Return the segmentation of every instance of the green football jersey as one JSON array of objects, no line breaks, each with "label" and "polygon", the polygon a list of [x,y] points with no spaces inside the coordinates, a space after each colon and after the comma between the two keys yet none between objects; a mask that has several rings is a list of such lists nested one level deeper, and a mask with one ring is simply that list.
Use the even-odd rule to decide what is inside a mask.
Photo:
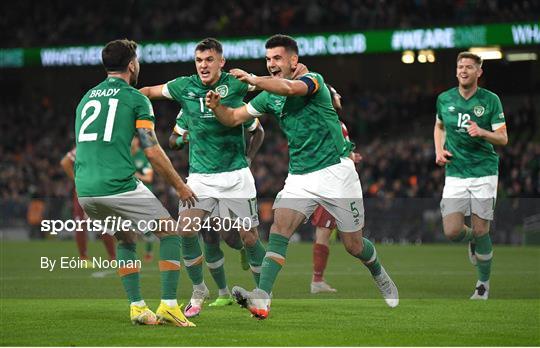
[{"label": "green football jersey", "polygon": [[248,85],[241,82],[228,73],[222,72],[218,81],[212,86],[203,85],[197,74],[187,77],[180,77],[167,83],[162,94],[175,100],[181,105],[182,109],[180,116],[177,120],[178,127],[189,130],[189,153],[190,173],[219,173],[237,170],[249,166],[245,157],[244,127],[228,127],[221,124],[215,117],[212,110],[206,107],[205,102],[206,92],[213,90],[220,94],[224,105],[235,108],[243,105],[243,100],[248,90]]},{"label": "green football jersey", "polygon": [[[152,170],[152,167],[150,163],[145,155],[143,150],[139,148],[132,156],[135,167],[137,172],[143,175],[145,175],[150,170]],[[143,182],[146,187],[151,190],[152,190],[153,186],[151,183],[145,183]]]},{"label": "green football jersey", "polygon": [[497,95],[483,88],[478,88],[477,92],[466,101],[460,94],[457,86],[440,94],[437,100],[437,117],[444,125],[446,132],[445,148],[453,155],[451,162],[446,165],[446,175],[451,177],[470,178],[497,175],[499,158],[491,143],[484,139],[470,136],[467,131],[471,121],[476,122],[480,128],[493,131],[505,126],[505,118],[500,100]]},{"label": "green football jersey", "polygon": [[326,87],[322,75],[311,72],[305,75],[313,80],[316,88],[312,94],[304,96],[285,97],[263,91],[248,103],[247,109],[252,116],[259,116],[263,114],[273,114],[277,119],[281,128],[287,137],[289,150],[289,174],[306,174],[339,163],[341,157],[347,157],[351,150],[351,144],[345,141],[337,114],[333,107],[330,92]]},{"label": "green football jersey", "polygon": [[135,168],[131,154],[131,143],[137,127],[153,127],[154,119],[153,109],[148,98],[120,78],[108,77],[104,81],[88,91],[81,100],[76,110],[75,130],[77,154],[74,169],[77,194],[81,197],[106,196],[130,191],[136,188],[138,181],[134,176]]}]

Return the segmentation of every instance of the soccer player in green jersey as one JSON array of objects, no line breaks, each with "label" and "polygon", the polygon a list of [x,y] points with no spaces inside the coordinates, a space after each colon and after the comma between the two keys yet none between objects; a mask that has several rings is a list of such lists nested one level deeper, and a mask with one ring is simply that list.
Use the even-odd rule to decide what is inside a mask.
[{"label": "soccer player in green jersey", "polygon": [[[227,284],[224,265],[224,254],[220,247],[220,237],[232,248],[240,251],[242,269],[246,270],[250,268],[247,258],[247,254],[238,232],[232,231],[216,230],[216,224],[212,223],[208,228],[204,228],[200,230],[204,244],[204,253],[205,261],[212,277],[218,287],[218,298],[208,306],[221,306],[230,305],[234,302]],[[189,142],[189,134],[188,123],[183,115],[183,111],[181,109],[176,119],[176,123],[169,138],[169,148],[176,150],[182,150]],[[252,162],[264,138],[264,131],[257,119],[250,123],[243,125],[249,134],[248,145],[246,151],[248,162]],[[215,209],[211,214],[213,223],[218,216],[219,218],[219,212]]]},{"label": "soccer player in green jersey", "polygon": [[[436,107],[437,113],[434,131],[434,140],[436,156],[436,164],[446,168],[446,178],[441,203],[444,233],[447,238],[455,242],[469,242],[469,259],[477,267],[478,279],[472,299],[488,300],[490,284],[489,283],[493,253],[489,232],[490,222],[493,218],[498,182],[498,157],[492,145],[506,145],[508,141],[504,114],[500,100],[496,94],[478,86],[478,80],[482,74],[482,58],[470,52],[463,52],[458,55],[456,74],[458,86],[441,93],[438,97]],[[471,216],[471,227],[465,225],[465,216]]]},{"label": "soccer player in green jersey", "polygon": [[310,216],[319,204],[335,217],[346,250],[365,264],[370,271],[387,304],[391,307],[397,306],[399,301],[397,288],[380,263],[373,245],[368,239],[362,237],[364,214],[361,184],[353,162],[348,156],[352,148],[343,136],[340,123],[332,104],[330,93],[319,73],[310,72],[295,80],[290,80],[298,64],[298,46],[293,38],[283,35],[275,35],[266,42],[266,62],[270,77],[258,77],[237,69],[230,71],[238,79],[264,90],[245,106],[235,108],[222,104],[218,93],[211,91],[207,93],[206,104],[225,125],[236,126],[263,114],[274,114],[288,140],[290,161],[289,173],[282,191],[277,195],[274,205],[274,220],[270,231],[269,242],[263,264],[258,289],[247,291],[239,287],[233,287],[233,296],[257,318],[263,319],[268,316],[270,308],[270,295],[277,276],[284,263],[290,238],[298,226]]},{"label": "soccer player in green jersey", "polygon": [[[132,141],[131,148],[131,152],[136,171],[135,176],[152,192],[154,173],[152,167],[150,163],[144,154],[140,146],[140,141],[138,137],[134,137]],[[147,262],[151,262],[153,259],[153,254],[152,250],[155,237],[152,233],[149,232],[145,234],[144,233],[143,238],[145,242],[145,249],[144,260]]]},{"label": "soccer player in green jersey", "polygon": [[[177,302],[176,295],[180,270],[180,238],[175,228],[175,221],[152,193],[135,175],[136,171],[130,151],[132,140],[136,133],[139,137],[144,153],[158,173],[174,188],[181,201],[188,206],[195,204],[196,196],[174,169],[157,140],[154,130],[154,115],[150,101],[135,88],[139,72],[139,64],[136,53],[137,46],[135,42],[124,39],[109,42],[102,51],[102,61],[107,74],[105,80],[89,90],[82,98],[76,109],[75,129],[77,152],[75,163],[75,183],[79,201],[84,210],[90,218],[105,224],[104,233],[114,234],[118,240],[117,257],[120,267],[118,271],[130,303],[130,316],[133,323],[146,324],[166,323],[181,327],[194,326],[183,314]],[[148,307],[142,297],[139,278],[140,263],[137,259],[135,230],[143,232],[151,226],[150,221],[160,227],[153,231],[160,241],[161,302],[155,314]],[[113,217],[125,220],[122,226],[110,227],[106,225]]]},{"label": "soccer player in green jersey", "polygon": [[265,249],[258,237],[257,227],[259,223],[257,210],[255,182],[245,155],[244,129],[241,124],[232,128],[224,126],[216,119],[213,112],[205,106],[205,94],[211,90],[220,94],[225,104],[234,107],[243,106],[243,99],[250,88],[248,84],[242,83],[233,76],[222,71],[225,62],[221,43],[214,38],[206,38],[195,47],[195,63],[197,74],[177,78],[165,84],[142,88],[140,92],[152,99],[169,99],[177,101],[180,105],[189,131],[190,144],[189,149],[189,172],[188,183],[200,199],[193,208],[179,207],[179,219],[182,230],[182,251],[185,265],[193,285],[192,297],[185,311],[186,316],[191,317],[199,314],[205,299],[209,296],[208,288],[204,282],[202,269],[203,257],[198,237],[200,225],[204,226],[211,212],[218,209],[220,218],[232,223],[234,230],[238,229],[247,252],[249,262],[256,284],[258,284],[260,269],[265,253]]}]

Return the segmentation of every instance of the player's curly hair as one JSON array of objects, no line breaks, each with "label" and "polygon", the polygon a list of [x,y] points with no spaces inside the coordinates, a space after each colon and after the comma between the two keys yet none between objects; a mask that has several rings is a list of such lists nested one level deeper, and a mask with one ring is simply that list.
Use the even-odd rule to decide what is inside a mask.
[{"label": "player's curly hair", "polygon": [[200,51],[202,52],[208,50],[215,50],[218,54],[222,54],[223,52],[222,44],[216,39],[214,38],[205,38],[205,39],[198,43],[195,49],[195,51]]},{"label": "player's curly hair", "polygon": [[134,41],[126,39],[121,39],[112,41],[106,44],[102,51],[102,62],[104,67],[107,72],[125,72],[131,60],[136,57],[136,53],[137,45]]},{"label": "player's curly hair", "polygon": [[280,34],[276,34],[269,38],[266,42],[265,47],[266,49],[278,47],[284,47],[287,51],[292,52],[296,54],[299,52],[297,43],[291,36]]}]

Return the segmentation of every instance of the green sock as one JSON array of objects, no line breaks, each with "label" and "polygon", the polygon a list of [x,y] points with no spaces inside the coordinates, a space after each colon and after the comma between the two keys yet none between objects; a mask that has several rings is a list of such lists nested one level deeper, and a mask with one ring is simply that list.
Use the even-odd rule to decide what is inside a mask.
[{"label": "green sock", "polygon": [[484,282],[489,280],[491,271],[491,266],[493,254],[492,242],[489,233],[487,233],[484,235],[479,237],[475,237],[474,241],[476,245],[475,253],[477,260],[477,267],[478,277],[480,281]]},{"label": "green sock", "polygon": [[374,245],[367,239],[363,237],[363,247],[362,251],[359,255],[355,256],[360,259],[369,270],[371,272],[372,276],[376,276],[380,275],[381,271],[381,267]]},{"label": "green sock", "polygon": [[259,239],[252,247],[246,246],[245,247],[247,254],[248,260],[254,279],[257,287],[260,282],[261,268],[266,252],[265,248]]},{"label": "green sock", "polygon": [[[122,267],[118,269],[118,272],[130,303],[140,301],[142,300],[140,285],[140,269],[137,267]],[[132,243],[117,243],[117,261],[133,261],[137,260],[136,248],[136,244]]]},{"label": "green sock", "polygon": [[181,263],[180,236],[168,236],[160,239],[160,256],[159,267],[161,278],[161,292],[163,300],[176,300],[177,296],[177,290],[180,272]]},{"label": "green sock", "polygon": [[223,289],[227,288],[226,276],[224,266],[224,255],[221,249],[218,240],[218,244],[209,243],[205,243],[204,252],[206,263],[209,269],[210,273],[219,289]]},{"label": "green sock", "polygon": [[282,267],[285,263],[285,258],[289,241],[289,239],[276,233],[270,233],[268,247],[264,258],[262,264],[260,278],[258,288],[259,288],[270,294],[277,276]]},{"label": "green sock", "polygon": [[469,242],[473,240],[474,236],[471,228],[465,225],[463,230],[455,237],[450,240],[453,242],[460,242],[464,241],[465,242]]},{"label": "green sock", "polygon": [[184,262],[188,275],[191,280],[193,285],[197,285],[203,283],[203,275],[202,264],[203,258],[198,235],[188,237],[181,237],[182,251]]}]

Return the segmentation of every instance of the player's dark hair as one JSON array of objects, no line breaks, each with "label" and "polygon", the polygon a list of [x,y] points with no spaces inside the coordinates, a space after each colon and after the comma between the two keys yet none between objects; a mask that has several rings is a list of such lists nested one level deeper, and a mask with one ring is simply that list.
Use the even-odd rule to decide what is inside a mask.
[{"label": "player's dark hair", "polygon": [[265,46],[266,49],[278,47],[284,47],[287,51],[292,52],[296,54],[299,52],[297,42],[290,36],[285,35],[281,34],[276,34],[269,38],[266,43]]},{"label": "player's dark hair", "polygon": [[202,52],[208,50],[215,50],[217,53],[222,54],[223,52],[222,44],[216,39],[214,38],[206,38],[197,44],[195,51],[200,51]]},{"label": "player's dark hair", "polygon": [[457,57],[457,62],[464,58],[469,58],[474,60],[477,65],[481,67],[482,65],[482,58],[478,55],[471,52],[465,51],[464,52],[460,52]]},{"label": "player's dark hair", "polygon": [[106,44],[102,51],[102,62],[104,67],[107,72],[122,72],[126,71],[129,63],[132,59],[136,57],[136,52],[137,46],[136,42],[126,39],[112,41]]}]

